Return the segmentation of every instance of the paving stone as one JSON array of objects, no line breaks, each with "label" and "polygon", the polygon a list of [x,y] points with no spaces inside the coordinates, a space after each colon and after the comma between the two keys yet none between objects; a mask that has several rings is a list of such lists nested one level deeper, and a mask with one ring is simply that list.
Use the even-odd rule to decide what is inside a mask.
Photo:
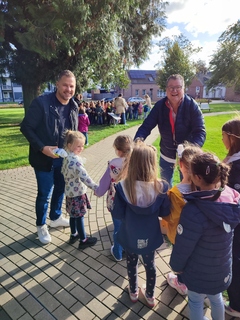
[{"label": "paving stone", "polygon": [[[0,314],[0,320],[44,320],[64,320],[68,319],[93,320],[117,320],[122,319],[131,320],[140,319],[159,320],[163,319],[172,320],[185,320],[189,319],[189,314],[186,300],[166,284],[166,275],[170,271],[169,260],[172,248],[166,241],[157,251],[156,255],[157,277],[157,285],[155,291],[157,305],[152,309],[147,307],[142,296],[134,305],[130,300],[127,288],[128,282],[127,278],[126,261],[116,262],[109,253],[113,240],[113,227],[112,218],[106,207],[106,195],[100,198],[96,197],[89,188],[87,193],[93,207],[86,216],[85,221],[86,232],[98,238],[97,244],[85,250],[78,250],[78,244],[69,245],[70,228],[50,228],[52,242],[47,245],[42,245],[37,238],[35,219],[35,199],[37,191],[34,170],[29,166],[23,168],[0,171],[0,198],[1,196],[0,211],[4,213],[0,218]],[[86,169],[91,176],[97,183],[106,169],[108,160],[116,156],[112,143],[118,134],[105,139],[98,144],[85,149],[83,156],[87,158]],[[139,284],[145,283],[146,277],[143,265],[139,261]],[[152,133],[148,142],[154,141],[159,135],[157,128]],[[134,136],[137,128],[128,128],[124,133]],[[210,310],[206,306],[206,315],[210,317]],[[63,214],[65,214],[65,199],[63,205]]]}]

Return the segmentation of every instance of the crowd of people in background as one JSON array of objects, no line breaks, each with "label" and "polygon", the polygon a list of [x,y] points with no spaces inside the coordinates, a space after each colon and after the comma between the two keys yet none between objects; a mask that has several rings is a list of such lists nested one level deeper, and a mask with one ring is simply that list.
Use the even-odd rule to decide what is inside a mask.
[{"label": "crowd of people in background", "polygon": [[[120,95],[111,101],[97,100],[99,101],[84,101],[81,94],[75,95],[75,100],[79,107],[79,111],[82,115],[84,109],[84,113],[88,116],[89,120],[89,125],[110,125],[113,123],[111,113],[113,113],[120,116],[121,118],[120,124],[126,124],[126,120],[130,120],[145,119],[152,107],[151,100],[149,96],[145,95],[146,102],[144,105],[140,102],[126,102],[124,98]],[[86,145],[88,142],[86,136]]]}]

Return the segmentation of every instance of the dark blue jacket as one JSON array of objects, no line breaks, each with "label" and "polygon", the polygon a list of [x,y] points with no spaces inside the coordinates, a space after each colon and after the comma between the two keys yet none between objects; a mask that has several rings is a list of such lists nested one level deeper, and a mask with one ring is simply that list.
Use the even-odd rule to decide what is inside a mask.
[{"label": "dark blue jacket", "polygon": [[160,144],[160,152],[167,157],[172,159],[176,159],[176,152],[177,146],[185,141],[185,140],[198,145],[201,146],[204,144],[206,136],[205,126],[202,113],[195,100],[194,100],[186,94],[183,100],[178,109],[176,117],[175,126],[175,139],[173,139],[172,129],[169,118],[169,114],[170,110],[166,105],[167,97],[164,98],[158,101],[151,110],[150,113],[143,123],[139,128],[134,138],[141,137],[145,139],[150,134],[152,129],[158,125],[159,132],[161,137]]},{"label": "dark blue jacket", "polygon": [[231,268],[232,262],[232,248],[233,230],[240,221],[240,209],[239,205],[219,202],[215,202],[201,199],[202,196],[210,195],[211,191],[194,192],[185,197],[187,202],[182,211],[177,231],[176,241],[172,253],[170,260],[170,265],[174,272],[182,272],[181,277],[189,290],[199,293],[211,294],[213,295],[221,292],[227,289],[231,282],[232,274]]},{"label": "dark blue jacket", "polygon": [[[49,94],[40,96],[34,99],[31,104],[21,124],[20,130],[29,142],[30,144],[29,157],[29,161],[32,167],[38,170],[43,171],[51,171],[53,158],[47,156],[43,154],[40,150],[45,146],[57,146],[59,141],[59,132],[60,118],[55,105],[56,101],[56,93],[51,93]],[[78,130],[78,107],[76,103],[72,98],[70,101],[70,113],[69,118],[71,126],[71,130]]]},{"label": "dark blue jacket", "polygon": [[[228,185],[232,188],[239,192],[240,192],[240,152],[237,152],[239,153],[232,155],[234,156],[229,157],[228,163],[231,167],[230,173],[228,179]],[[233,254],[236,258],[240,260],[240,224],[235,228],[234,232],[233,247]]]},{"label": "dark blue jacket", "polygon": [[164,193],[158,196],[157,197],[154,203],[146,207],[135,206],[128,202],[122,188],[121,183],[116,184],[116,191],[112,213],[113,218],[123,220],[117,235],[118,240],[125,250],[137,254],[146,254],[158,248],[163,243],[163,239],[161,231],[158,217],[169,215],[170,209],[170,202],[166,192],[169,186],[164,182]]}]

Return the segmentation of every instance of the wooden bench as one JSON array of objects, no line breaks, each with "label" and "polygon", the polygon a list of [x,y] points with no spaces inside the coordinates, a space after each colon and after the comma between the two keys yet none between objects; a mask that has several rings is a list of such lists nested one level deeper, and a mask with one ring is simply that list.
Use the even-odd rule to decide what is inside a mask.
[{"label": "wooden bench", "polygon": [[202,110],[206,110],[210,111],[210,107],[208,103],[200,103],[200,109]]}]

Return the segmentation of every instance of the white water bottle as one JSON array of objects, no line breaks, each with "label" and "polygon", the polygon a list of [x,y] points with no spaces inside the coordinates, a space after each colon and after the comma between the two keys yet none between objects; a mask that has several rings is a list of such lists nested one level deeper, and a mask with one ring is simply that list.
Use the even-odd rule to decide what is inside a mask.
[{"label": "white water bottle", "polygon": [[179,144],[177,148],[177,153],[179,158],[183,157],[182,156],[183,150],[184,152],[184,148],[183,144]]},{"label": "white water bottle", "polygon": [[54,154],[56,156],[64,158],[67,157],[68,154],[67,153],[64,149],[60,148],[55,148],[57,149],[53,149],[52,151]]}]

